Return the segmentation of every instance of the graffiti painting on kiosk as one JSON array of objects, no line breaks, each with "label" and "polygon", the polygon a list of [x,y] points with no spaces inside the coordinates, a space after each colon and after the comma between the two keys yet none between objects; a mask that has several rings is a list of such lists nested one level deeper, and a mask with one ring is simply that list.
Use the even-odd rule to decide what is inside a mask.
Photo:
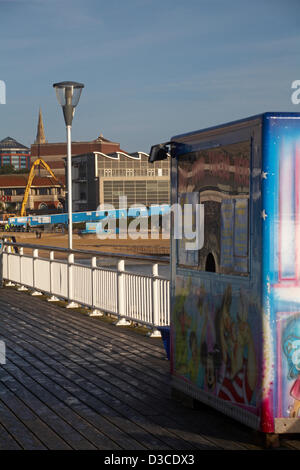
[{"label": "graffiti painting on kiosk", "polygon": [[[258,345],[254,338],[257,337],[256,326],[259,314],[254,301],[252,305],[248,295],[242,288],[233,290],[229,283],[223,293],[217,293],[213,295],[209,287],[210,282],[193,278],[178,277],[175,308],[174,309],[175,348],[174,363],[175,373],[181,376],[206,392],[214,394],[217,398],[246,406],[256,413],[257,399],[258,371]],[[248,317],[251,316],[251,323]]]}]

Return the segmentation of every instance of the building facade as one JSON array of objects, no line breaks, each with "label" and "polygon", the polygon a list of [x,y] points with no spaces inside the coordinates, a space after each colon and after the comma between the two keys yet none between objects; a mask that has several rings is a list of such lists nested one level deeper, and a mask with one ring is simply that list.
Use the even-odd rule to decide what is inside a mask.
[{"label": "building facade", "polygon": [[127,206],[138,205],[143,205],[147,207],[151,205],[164,204],[169,204],[170,198],[169,182],[170,178],[169,160],[161,161],[150,164],[148,162],[148,154],[141,152],[130,154],[120,151],[108,154],[101,152],[96,152],[73,156],[72,161],[72,185],[73,207],[74,211],[96,210],[100,204],[111,205],[117,210],[119,207],[119,200],[120,196],[126,196],[127,200]]},{"label": "building facade", "polygon": [[30,168],[31,159],[30,156],[30,149],[22,144],[18,142],[14,139],[10,137],[7,137],[0,141],[0,167],[7,165],[11,165],[17,170],[25,170]]},{"label": "building facade", "polygon": [[[50,177],[45,177],[35,176],[30,189],[26,210],[31,212],[40,211],[50,212],[63,210],[63,204],[65,195],[63,187]],[[11,212],[18,212],[21,208],[22,203],[24,198],[25,190],[27,183],[27,176],[23,175],[13,175],[0,175],[0,202],[1,210],[7,210]]]},{"label": "building facade", "polygon": [[[138,152],[130,154],[122,150],[118,142],[113,142],[105,138],[101,134],[95,140],[78,142],[73,141],[71,146],[72,160],[72,206],[74,211],[96,210],[100,204],[108,204],[119,208],[119,196],[126,196],[128,207],[134,204],[147,206],[159,204],[168,204],[170,199],[169,190],[170,173],[168,160],[149,164],[147,154],[143,152]],[[67,143],[50,143],[46,141],[42,115],[40,109],[35,143],[31,147],[31,156],[32,162],[40,157],[48,164],[54,173],[60,180],[65,181],[66,169]],[[40,169],[40,176],[46,175],[46,170]]]}]

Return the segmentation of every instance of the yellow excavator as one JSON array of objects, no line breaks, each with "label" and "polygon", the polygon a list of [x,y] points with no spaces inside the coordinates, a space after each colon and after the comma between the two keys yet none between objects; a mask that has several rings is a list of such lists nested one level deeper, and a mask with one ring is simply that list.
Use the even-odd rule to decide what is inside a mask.
[{"label": "yellow excavator", "polygon": [[24,197],[22,203],[20,214],[20,216],[25,216],[26,214],[26,206],[31,186],[35,175],[34,171],[36,167],[40,165],[44,167],[48,172],[54,180],[55,179],[58,183],[58,184],[64,187],[63,183],[60,182],[54,174],[49,166],[45,161],[40,158],[38,158],[38,159],[34,161],[31,167],[27,183],[25,190]]}]

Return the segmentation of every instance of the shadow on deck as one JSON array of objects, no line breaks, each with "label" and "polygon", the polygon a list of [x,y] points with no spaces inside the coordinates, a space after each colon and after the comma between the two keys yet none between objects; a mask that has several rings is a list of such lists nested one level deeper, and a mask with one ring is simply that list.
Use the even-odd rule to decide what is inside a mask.
[{"label": "shadow on deck", "polygon": [[[74,310],[69,310],[10,288],[2,288],[0,292],[0,338],[6,344],[6,364],[0,367],[0,450],[19,449],[43,449],[162,450],[174,451],[183,450],[251,450],[262,449],[253,431],[206,406],[196,410],[188,409],[171,398],[169,366],[161,340],[142,336],[134,331],[117,327],[98,318],[91,318]],[[285,438],[280,442],[283,449],[300,449],[299,440]]]}]

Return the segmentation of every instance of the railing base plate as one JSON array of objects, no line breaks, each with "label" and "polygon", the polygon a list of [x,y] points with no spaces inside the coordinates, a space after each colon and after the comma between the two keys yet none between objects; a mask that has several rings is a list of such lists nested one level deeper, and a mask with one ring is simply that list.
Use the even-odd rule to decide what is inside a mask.
[{"label": "railing base plate", "polygon": [[73,308],[78,308],[80,307],[78,303],[74,302],[69,302],[66,306],[66,308],[72,309]]},{"label": "railing base plate", "polygon": [[46,300],[49,302],[55,302],[60,300],[60,299],[53,295],[48,299]]},{"label": "railing base plate", "polygon": [[20,286],[17,290],[22,292],[23,291],[28,291],[28,288],[24,286]]},{"label": "railing base plate", "polygon": [[161,337],[161,334],[159,330],[155,329],[153,330],[147,334],[149,337],[154,338],[156,337],[159,338]]},{"label": "railing base plate", "polygon": [[120,318],[117,322],[114,323],[115,326],[128,326],[132,323],[124,318]]},{"label": "railing base plate", "polygon": [[102,311],[101,313],[101,311],[97,309],[93,309],[89,314],[90,318],[91,317],[103,316],[104,315]]},{"label": "railing base plate", "polygon": [[43,295],[41,292],[37,291],[34,291],[30,294],[33,296],[38,296]]}]

